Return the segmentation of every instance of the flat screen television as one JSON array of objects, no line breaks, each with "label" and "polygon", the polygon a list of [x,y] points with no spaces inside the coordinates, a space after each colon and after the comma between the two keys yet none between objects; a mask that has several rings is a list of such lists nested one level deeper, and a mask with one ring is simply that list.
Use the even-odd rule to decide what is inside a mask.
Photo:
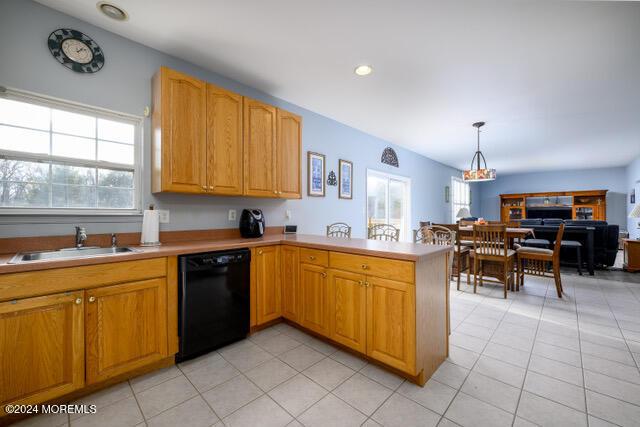
[{"label": "flat screen television", "polygon": [[569,220],[572,219],[572,211],[571,207],[528,207],[526,210],[526,217],[530,219],[541,219],[550,218],[565,219]]}]

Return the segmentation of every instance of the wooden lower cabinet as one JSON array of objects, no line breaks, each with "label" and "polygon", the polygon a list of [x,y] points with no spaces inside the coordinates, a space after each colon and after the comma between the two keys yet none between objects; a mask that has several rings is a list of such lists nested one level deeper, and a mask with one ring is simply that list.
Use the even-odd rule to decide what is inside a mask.
[{"label": "wooden lower cabinet", "polygon": [[256,321],[258,325],[277,319],[282,316],[282,296],[280,272],[280,246],[273,246],[259,247],[254,251],[255,275],[255,282],[257,305]]},{"label": "wooden lower cabinet", "polygon": [[300,304],[299,279],[299,247],[282,246],[280,255],[281,261],[281,274],[282,296],[282,316],[293,321],[297,321],[299,316]]},{"label": "wooden lower cabinet", "polygon": [[374,277],[367,277],[367,349],[366,354],[371,357],[399,370],[412,374],[416,374],[416,329],[415,286],[412,284]]},{"label": "wooden lower cabinet", "polygon": [[84,387],[84,291],[77,291],[0,303],[0,416],[4,415],[4,404],[30,404],[42,402]]},{"label": "wooden lower cabinet", "polygon": [[300,263],[300,284],[301,306],[299,323],[303,326],[322,335],[329,336],[329,295],[327,283],[327,270],[325,267],[304,263]]},{"label": "wooden lower cabinet", "polygon": [[167,336],[166,279],[158,278],[87,290],[86,329],[86,374],[87,384],[96,383],[160,360],[168,356],[167,345]]},{"label": "wooden lower cabinet", "polygon": [[359,274],[332,269],[328,271],[330,315],[330,332],[329,337],[335,341],[362,353],[366,353],[366,276]]}]

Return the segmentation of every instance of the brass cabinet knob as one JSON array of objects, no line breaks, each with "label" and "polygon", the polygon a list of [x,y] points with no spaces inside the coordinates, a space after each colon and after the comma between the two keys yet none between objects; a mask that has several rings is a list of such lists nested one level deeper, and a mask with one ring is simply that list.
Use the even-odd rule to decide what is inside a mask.
[{"label": "brass cabinet knob", "polygon": [[273,191],[274,194],[278,194],[278,191],[276,190]]},{"label": "brass cabinet knob", "polygon": [[90,296],[92,297],[89,297],[89,302],[91,303],[95,302],[96,298],[94,296]]},{"label": "brass cabinet knob", "polygon": [[82,298],[78,298],[75,300],[75,304],[79,305],[80,304],[82,303]]},{"label": "brass cabinet knob", "polygon": [[314,260],[317,258],[314,256],[309,256],[309,259],[313,261]]},{"label": "brass cabinet knob", "polygon": [[364,264],[361,265],[362,269],[366,269],[364,270],[368,269],[368,265]]},{"label": "brass cabinet knob", "polygon": [[365,285],[364,284],[364,281],[360,280],[359,282],[358,280],[358,284],[361,286]]},{"label": "brass cabinet knob", "polygon": [[371,284],[367,281],[364,282],[365,286],[365,287],[369,287],[370,285]]},{"label": "brass cabinet knob", "polygon": [[322,272],[321,275],[324,279],[327,275],[325,272]]},{"label": "brass cabinet knob", "polygon": [[260,255],[263,254],[263,250],[258,250],[258,254]]}]

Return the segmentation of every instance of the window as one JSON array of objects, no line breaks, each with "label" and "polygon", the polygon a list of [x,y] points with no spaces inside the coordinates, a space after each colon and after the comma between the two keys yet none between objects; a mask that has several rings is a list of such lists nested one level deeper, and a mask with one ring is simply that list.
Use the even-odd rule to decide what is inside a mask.
[{"label": "window", "polygon": [[411,194],[410,183],[410,179],[381,172],[371,170],[367,170],[367,211],[368,225],[379,224],[390,224],[400,229],[400,239],[406,241],[410,240],[411,235],[410,228],[410,200]]},{"label": "window", "polygon": [[468,182],[465,182],[461,179],[456,177],[452,177],[451,187],[452,189],[452,222],[455,223],[458,221],[457,214],[461,208],[466,208],[470,210],[471,201],[470,196],[470,187]]},{"label": "window", "polygon": [[8,90],[0,95],[0,213],[47,213],[100,214],[135,213],[139,212],[142,119],[20,92]]}]

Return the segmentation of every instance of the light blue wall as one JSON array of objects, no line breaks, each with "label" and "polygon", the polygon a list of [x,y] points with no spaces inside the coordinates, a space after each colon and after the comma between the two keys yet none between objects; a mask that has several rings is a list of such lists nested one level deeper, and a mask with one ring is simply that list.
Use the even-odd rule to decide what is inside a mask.
[{"label": "light blue wall", "polygon": [[[635,189],[636,199],[636,204],[631,204],[627,194],[627,208],[626,212],[628,216],[631,211],[640,201],[640,155],[626,167],[626,179],[627,191],[629,192],[633,189]],[[640,231],[639,227],[640,223],[640,219],[635,219],[627,218],[627,225],[631,238],[640,239]]]},{"label": "light blue wall", "polygon": [[583,190],[596,190],[603,189],[610,190],[607,194],[607,219],[610,223],[620,225],[621,229],[626,229],[626,195],[628,191],[627,186],[626,167],[608,168],[530,173],[497,176],[496,181],[481,183],[480,198],[480,211],[482,216],[488,219],[500,219],[500,194],[531,192]]},{"label": "light blue wall", "polygon": [[[323,233],[325,225],[339,220],[352,224],[355,236],[362,237],[365,233],[365,171],[370,168],[408,177],[412,179],[412,222],[415,227],[420,220],[449,221],[450,205],[444,202],[444,188],[459,171],[394,145],[399,157],[400,169],[382,165],[379,160],[383,149],[390,143],[238,83],[230,79],[177,59],[28,0],[0,0],[0,85],[21,89],[141,116],[145,106],[151,104],[151,78],[161,65],[169,66],[240,93],[281,107],[303,116],[303,147],[304,153],[303,182],[306,186],[306,151],[315,151],[327,155],[327,170],[337,170],[338,158],[354,161],[354,199],[350,201],[337,199],[337,187],[328,187],[326,198],[307,198],[292,201],[165,194],[155,196],[150,194],[150,175],[147,170],[144,175],[144,206],[154,203],[157,207],[171,210],[171,223],[162,225],[162,229],[192,229],[237,227],[237,221],[227,221],[227,210],[231,208],[256,207],[263,209],[269,225],[281,225],[286,222],[285,213],[289,209],[293,215],[290,223],[298,224],[300,233]],[[0,216],[0,237],[17,236],[70,234],[73,224],[86,224],[89,231],[94,233],[136,231],[140,229],[140,217],[117,218],[113,217],[89,218],[42,217],[14,218]],[[88,34],[99,43],[105,52],[106,64],[96,75],[82,75],[72,72],[58,64],[48,51],[46,41],[50,32],[61,27],[75,28]],[[150,143],[149,120],[145,119],[144,164],[150,164]]]}]

